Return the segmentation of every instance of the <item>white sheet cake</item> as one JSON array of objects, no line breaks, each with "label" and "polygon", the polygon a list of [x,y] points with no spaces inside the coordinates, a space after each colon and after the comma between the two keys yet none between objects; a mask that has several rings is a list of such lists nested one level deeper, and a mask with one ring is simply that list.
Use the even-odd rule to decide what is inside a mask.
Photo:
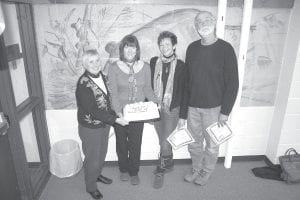
[{"label": "white sheet cake", "polygon": [[156,104],[152,102],[137,102],[139,103],[128,104],[124,107],[123,112],[124,119],[130,121],[141,121],[159,118],[159,113],[158,109],[157,104]]}]

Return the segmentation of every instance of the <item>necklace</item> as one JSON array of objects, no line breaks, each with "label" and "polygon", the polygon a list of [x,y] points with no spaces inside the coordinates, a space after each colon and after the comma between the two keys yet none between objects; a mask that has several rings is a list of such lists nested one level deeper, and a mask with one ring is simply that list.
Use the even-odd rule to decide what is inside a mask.
[{"label": "necklace", "polygon": [[132,73],[134,74],[134,70],[133,67],[135,64],[135,60],[132,64],[130,63],[124,62],[128,67],[130,71],[129,74]]},{"label": "necklace", "polygon": [[101,73],[100,70],[97,74],[93,74],[86,70],[86,73],[93,78],[99,78]]},{"label": "necklace", "polygon": [[134,71],[133,67],[135,63],[134,61],[132,64],[130,64],[126,62],[125,63],[129,68],[129,75],[128,80],[130,83],[134,82],[135,78],[134,75]]},{"label": "necklace", "polygon": [[168,59],[172,58],[174,55],[174,53],[169,56],[167,56],[163,55],[163,58]]},{"label": "necklace", "polygon": [[135,102],[136,98],[137,88],[136,83],[136,79],[134,75],[134,71],[133,67],[135,63],[135,61],[131,64],[130,64],[126,62],[125,63],[129,68],[128,85],[129,89],[128,98],[130,102]]},{"label": "necklace", "polygon": [[161,55],[161,59],[163,63],[167,63],[172,61],[172,59],[173,61],[176,55],[173,53],[171,56],[167,57],[166,57],[163,55]]}]

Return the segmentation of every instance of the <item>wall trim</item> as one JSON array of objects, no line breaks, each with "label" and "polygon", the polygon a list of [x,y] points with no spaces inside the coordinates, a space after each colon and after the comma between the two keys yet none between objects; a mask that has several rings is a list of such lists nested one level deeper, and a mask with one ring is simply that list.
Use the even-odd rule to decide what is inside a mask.
[{"label": "wall trim", "polygon": [[[268,162],[272,162],[264,155],[255,155],[251,156],[233,156],[232,161],[235,162],[244,162],[259,161],[263,161],[266,159],[270,161]],[[154,166],[157,164],[157,160],[141,160],[140,163],[141,166]],[[175,166],[176,165],[192,164],[191,163],[191,159],[174,159]],[[104,167],[105,166],[109,167],[118,166],[118,161],[105,161]],[[217,163],[223,163],[225,159],[225,157],[219,157]]]}]

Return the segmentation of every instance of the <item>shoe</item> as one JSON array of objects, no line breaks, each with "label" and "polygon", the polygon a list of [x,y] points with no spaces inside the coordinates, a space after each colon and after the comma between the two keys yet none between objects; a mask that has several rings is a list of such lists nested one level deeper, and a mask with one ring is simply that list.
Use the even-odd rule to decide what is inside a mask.
[{"label": "shoe", "polygon": [[198,177],[199,173],[199,172],[193,169],[192,169],[190,173],[189,171],[189,173],[185,175],[184,180],[187,182],[191,183],[192,182]]},{"label": "shoe", "polygon": [[203,186],[206,185],[209,179],[210,175],[210,173],[203,170],[201,170],[199,174],[199,176],[197,176],[197,177],[194,181],[195,184]]},{"label": "shoe", "polygon": [[155,189],[159,189],[162,188],[164,181],[164,173],[156,173],[154,179],[153,186]]},{"label": "shoe", "polygon": [[166,169],[159,165],[157,166],[156,166],[155,170],[153,172],[154,174],[161,173],[166,173]]},{"label": "shoe", "polygon": [[99,190],[97,189],[96,191],[92,192],[88,192],[92,197],[94,199],[102,199],[103,197],[103,196]]},{"label": "shoe", "polygon": [[126,172],[121,172],[120,176],[120,180],[123,181],[129,181],[130,177],[128,173]]},{"label": "shoe", "polygon": [[173,154],[169,155],[171,156],[163,156],[165,167],[165,173],[170,172],[174,169],[174,165]]},{"label": "shoe", "polygon": [[136,176],[131,176],[130,181],[132,186],[133,185],[139,185],[140,184],[140,180],[138,175],[134,175]]},{"label": "shoe", "polygon": [[159,163],[156,167],[156,168],[153,173],[155,174],[160,173],[166,173],[171,172],[174,168],[174,164],[173,155],[168,155],[170,156],[159,156]]},{"label": "shoe", "polygon": [[102,175],[101,175],[97,178],[97,182],[100,182],[106,184],[111,184],[113,182],[112,179],[106,177]]}]

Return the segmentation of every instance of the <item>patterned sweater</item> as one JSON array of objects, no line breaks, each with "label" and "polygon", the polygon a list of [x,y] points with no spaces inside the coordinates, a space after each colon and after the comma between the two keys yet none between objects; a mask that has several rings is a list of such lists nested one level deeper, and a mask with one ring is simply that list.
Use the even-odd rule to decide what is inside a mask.
[{"label": "patterned sweater", "polygon": [[[76,92],[76,99],[78,110],[77,115],[78,123],[83,126],[91,129],[102,128],[106,127],[107,124],[112,125],[115,123],[117,117],[114,112],[111,108],[109,96],[109,91],[107,94],[88,76],[86,72],[79,78],[77,83]],[[101,73],[104,83],[108,92],[107,85],[107,81],[105,76]]]},{"label": "patterned sweater", "polygon": [[[131,103],[128,98],[129,94],[128,79],[128,67],[124,66],[123,61],[118,61],[110,65],[108,74],[109,82],[109,88],[111,92],[113,109],[118,113],[122,113],[123,107],[127,104]],[[136,102],[143,102],[147,99],[156,103],[157,101],[154,95],[151,85],[151,75],[150,68],[149,64],[142,61],[138,61],[134,68],[136,81],[137,83]]]}]

